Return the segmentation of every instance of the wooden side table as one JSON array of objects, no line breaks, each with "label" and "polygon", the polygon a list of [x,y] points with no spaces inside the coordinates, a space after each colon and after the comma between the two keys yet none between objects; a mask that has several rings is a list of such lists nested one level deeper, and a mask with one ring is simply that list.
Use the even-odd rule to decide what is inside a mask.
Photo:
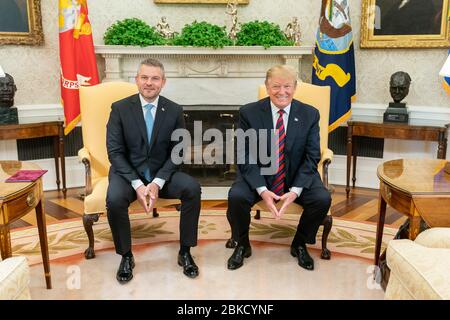
[{"label": "wooden side table", "polygon": [[38,170],[41,168],[35,164],[29,162],[11,161],[0,161],[0,245],[2,260],[12,256],[10,232],[10,224],[15,221],[28,214],[31,210],[35,209],[42,255],[47,289],[51,289],[51,280],[48,247],[43,195],[42,177],[33,182],[5,183],[5,179],[16,173],[19,169]]},{"label": "wooden side table", "polygon": [[56,181],[58,192],[60,189],[60,168],[59,164],[61,163],[62,189],[64,198],[66,198],[66,180],[65,167],[63,121],[53,121],[51,122],[43,122],[27,124],[9,125],[0,125],[0,140],[26,139],[44,137],[53,137],[53,144],[55,164],[56,174]]},{"label": "wooden side table", "polygon": [[374,263],[378,267],[381,249],[381,245],[387,204],[403,214],[409,217],[410,222],[408,239],[414,240],[418,236],[421,218],[431,227],[450,227],[450,175],[444,171],[444,167],[447,161],[443,160],[423,159],[400,159],[385,162],[378,167],[377,174],[380,180],[379,205],[378,210],[379,216],[377,226]]},{"label": "wooden side table", "polygon": [[356,177],[357,149],[357,144],[354,137],[361,136],[379,138],[399,139],[408,140],[438,141],[437,159],[445,159],[447,150],[447,133],[449,125],[441,127],[431,126],[421,126],[405,124],[385,123],[380,123],[357,121],[348,121],[347,144],[347,165],[346,188],[346,194],[348,199],[350,191],[350,172],[352,166],[352,180],[353,188],[355,187]]}]

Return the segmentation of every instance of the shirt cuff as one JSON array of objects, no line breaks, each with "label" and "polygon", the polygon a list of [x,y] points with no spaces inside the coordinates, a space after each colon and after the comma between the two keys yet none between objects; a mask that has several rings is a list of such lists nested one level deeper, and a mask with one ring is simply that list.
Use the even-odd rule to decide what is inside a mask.
[{"label": "shirt cuff", "polygon": [[165,180],[160,178],[154,178],[152,182],[153,183],[157,184],[159,186],[160,190],[164,187],[165,183]]},{"label": "shirt cuff", "polygon": [[260,196],[261,194],[261,193],[267,190],[268,190],[266,186],[262,186],[257,188],[256,189],[257,192]]},{"label": "shirt cuff", "polygon": [[136,180],[132,180],[131,183],[131,184],[135,191],[136,190],[140,187],[140,186],[144,184],[140,179],[134,179]]},{"label": "shirt cuff", "polygon": [[299,197],[303,189],[304,188],[298,187],[292,187],[289,189],[291,193],[292,192],[293,192],[297,194],[297,197]]}]

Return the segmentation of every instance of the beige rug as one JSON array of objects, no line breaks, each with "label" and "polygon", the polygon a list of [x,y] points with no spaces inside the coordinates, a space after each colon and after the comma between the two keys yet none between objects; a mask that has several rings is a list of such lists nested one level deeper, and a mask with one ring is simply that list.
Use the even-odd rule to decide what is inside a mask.
[{"label": "beige rug", "polygon": [[160,306],[167,315],[176,310],[175,305],[183,306],[186,300],[194,300],[189,305],[195,305],[197,300],[228,300],[233,304],[237,300],[277,300],[332,299],[346,300],[351,299],[383,299],[385,293],[373,281],[371,260],[334,252],[331,260],[320,260],[320,250],[314,249],[309,250],[315,262],[315,271],[308,271],[298,266],[296,259],[289,255],[289,245],[252,241],[253,255],[248,258],[240,269],[231,271],[226,268],[226,262],[233,250],[224,248],[224,240],[200,240],[197,247],[193,248],[191,252],[200,270],[199,276],[195,279],[188,278],[182,274],[182,270],[176,262],[179,245],[176,241],[133,245],[133,251],[137,265],[133,271],[134,277],[128,284],[120,285],[114,277],[121,258],[111,249],[98,251],[95,259],[87,260],[80,254],[74,256],[52,260],[51,264],[52,290],[46,290],[42,265],[31,266],[31,298],[36,299],[64,300],[71,299],[134,299],[177,300],[173,309],[166,310],[164,306]]},{"label": "beige rug", "polygon": [[[198,300],[221,299],[226,300],[249,299],[383,299],[384,293],[373,279],[373,256],[376,226],[368,223],[358,223],[335,218],[329,238],[329,248],[332,253],[331,260],[320,260],[320,247],[321,229],[318,235],[317,244],[311,247],[310,252],[315,261],[315,271],[308,271],[299,267],[295,258],[290,256],[289,248],[299,217],[294,215],[276,221],[267,213],[263,213],[260,221],[252,219],[251,236],[253,255],[246,260],[243,267],[234,271],[227,270],[226,262],[232,251],[224,247],[225,239],[230,238],[230,229],[223,210],[204,210],[201,216],[199,228],[199,245],[191,250],[200,270],[199,278],[193,280],[185,277],[177,263],[179,217],[177,211],[164,211],[157,219],[138,212],[131,215],[133,250],[136,261],[133,281],[122,286],[114,278],[121,257],[115,254],[109,226],[106,217],[101,217],[94,227],[96,242],[96,259],[85,260],[83,253],[87,245],[87,237],[80,219],[47,225],[53,290],[46,290],[37,231],[35,227],[12,231],[13,254],[27,256],[31,266],[31,295],[33,299],[141,299]],[[384,243],[393,238],[396,232],[393,228],[385,227]]]}]

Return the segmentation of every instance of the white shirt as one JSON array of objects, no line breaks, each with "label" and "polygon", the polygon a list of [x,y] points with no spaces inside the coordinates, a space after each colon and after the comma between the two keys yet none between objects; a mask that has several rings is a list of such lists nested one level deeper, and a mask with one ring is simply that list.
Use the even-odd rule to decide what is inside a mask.
[{"label": "white shirt", "polygon": [[[283,122],[285,131],[285,134],[287,134],[288,124],[289,115],[291,107],[291,104],[290,104],[284,108],[283,118]],[[274,105],[271,100],[271,106],[273,125],[274,130],[279,117],[279,113],[278,113],[280,109]],[[298,198],[299,197],[301,193],[303,188],[293,186],[289,190],[292,192],[296,193]],[[261,186],[255,189],[257,191],[259,195],[269,189],[265,186]]]},{"label": "white shirt", "polygon": [[[145,106],[149,104],[150,103],[146,101],[140,93],[139,96],[142,108],[144,118],[145,120],[146,113],[148,110]],[[150,113],[151,111],[154,121],[156,118],[156,110],[158,105],[159,99],[159,95],[151,104],[155,106],[156,107],[151,108]],[[137,190],[140,186],[144,184],[141,179],[136,179],[131,181],[131,183],[134,189]],[[160,190],[162,189],[165,183],[165,179],[155,178],[151,181],[157,184],[159,186]]]}]

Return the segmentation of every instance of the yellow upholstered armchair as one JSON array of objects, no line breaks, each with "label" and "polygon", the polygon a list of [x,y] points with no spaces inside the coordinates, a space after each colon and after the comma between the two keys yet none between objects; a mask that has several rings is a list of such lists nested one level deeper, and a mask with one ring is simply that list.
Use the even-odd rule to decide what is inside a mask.
[{"label": "yellow upholstered armchair", "polygon": [[[334,153],[328,148],[328,129],[330,102],[330,94],[331,90],[329,86],[318,86],[302,82],[299,82],[295,93],[294,98],[304,103],[312,106],[318,109],[320,113],[320,135],[321,159],[318,165],[318,169],[325,187],[328,189],[328,167],[331,162]],[[322,248],[321,259],[330,259],[331,254],[327,247],[328,236],[332,226],[332,217],[330,211],[323,221]],[[269,211],[266,207],[264,201],[260,201],[254,205],[252,209],[256,210],[255,218],[260,220],[260,211]],[[299,205],[293,202],[287,209],[286,214],[298,214],[302,212],[303,208]],[[259,87],[258,99],[261,99],[267,96],[266,88],[264,84]],[[281,203],[277,203],[277,208],[281,208]]]},{"label": "yellow upholstered armchair", "polygon": [[[108,121],[111,109],[111,104],[116,101],[137,93],[137,87],[135,84],[126,82],[109,82],[93,86],[85,87],[80,87],[80,109],[82,124],[82,128],[83,148],[79,150],[78,154],[79,158],[85,166],[85,190],[83,224],[89,240],[89,246],[85,252],[86,259],[95,258],[94,245],[94,235],[92,226],[94,222],[98,221],[99,215],[106,212],[106,195],[108,184],[108,174],[110,166],[107,153],[106,142],[106,125]],[[157,217],[158,215],[156,207],[166,206],[174,204],[180,204],[179,200],[173,199],[158,199],[153,210],[153,216]],[[135,209],[141,209],[140,204],[136,201],[131,204],[130,208]]]}]

